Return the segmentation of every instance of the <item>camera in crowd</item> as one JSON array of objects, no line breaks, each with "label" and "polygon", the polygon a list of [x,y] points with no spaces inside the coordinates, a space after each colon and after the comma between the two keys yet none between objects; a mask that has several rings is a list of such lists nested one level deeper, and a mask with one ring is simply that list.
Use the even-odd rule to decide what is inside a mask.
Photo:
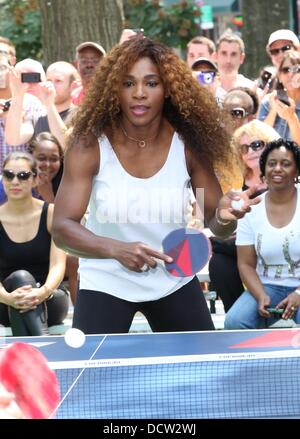
[{"label": "camera in crowd", "polygon": [[38,72],[28,72],[24,73],[21,73],[21,82],[24,83],[37,83],[41,82],[41,74]]},{"label": "camera in crowd", "polygon": [[214,81],[216,74],[216,72],[214,71],[207,71],[205,72],[199,72],[196,77],[197,77],[198,81],[203,84],[212,84]]},{"label": "camera in crowd", "polygon": [[268,84],[269,89],[272,89],[273,87],[276,71],[275,67],[271,66],[266,66],[261,72],[259,77],[258,80],[258,84],[259,88],[264,89]]}]

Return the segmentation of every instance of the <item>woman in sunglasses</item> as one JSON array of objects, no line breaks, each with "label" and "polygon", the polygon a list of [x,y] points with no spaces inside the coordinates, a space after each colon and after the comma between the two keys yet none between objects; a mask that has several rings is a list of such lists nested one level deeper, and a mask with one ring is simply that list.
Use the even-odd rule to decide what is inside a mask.
[{"label": "woman in sunglasses", "polygon": [[300,53],[296,50],[289,50],[284,53],[283,58],[278,68],[277,77],[278,82],[277,89],[264,97],[261,103],[258,116],[259,120],[263,121],[274,128],[282,138],[292,140],[300,145],[300,126],[299,122],[300,114]]},{"label": "woman in sunglasses", "polygon": [[278,139],[280,136],[272,127],[258,120],[253,120],[236,130],[233,136],[233,147],[235,148],[240,166],[243,174],[244,180],[242,189],[244,190],[250,187],[256,186],[257,191],[264,191],[267,187],[265,182],[261,180],[259,164],[259,160],[262,152],[267,142]]},{"label": "woman in sunglasses", "polygon": [[37,163],[30,154],[22,152],[11,153],[5,160],[2,173],[4,189],[7,196],[7,202],[0,206],[0,324],[12,327],[13,336],[41,335],[47,332],[47,326],[61,324],[66,315],[68,308],[68,296],[64,288],[60,285],[64,277],[66,257],[65,253],[57,248],[52,239],[52,224],[53,206],[32,196],[32,189],[36,186],[37,168]]},{"label": "woman in sunglasses", "polygon": [[[272,127],[257,120],[254,120],[238,128],[233,135],[233,148],[236,150],[238,159],[244,178],[243,185],[241,189],[245,190],[251,187],[256,187],[256,191],[253,195],[254,198],[264,192],[267,188],[266,183],[261,180],[259,164],[260,157],[264,149],[267,142],[278,139],[279,135]],[[211,239],[213,250],[213,254],[209,264],[209,271],[212,284],[218,295],[223,301],[225,312],[227,312],[244,290],[242,282],[239,275],[237,264],[237,257],[235,241],[235,235],[230,239],[221,241],[214,238]]]},{"label": "woman in sunglasses", "polygon": [[[43,199],[49,203],[53,203],[59,186],[63,171],[63,150],[58,140],[49,132],[41,132],[30,143],[28,150],[37,161],[37,165],[38,175],[36,181],[37,184],[33,190],[33,195],[37,198]],[[3,184],[1,179],[0,184],[0,205],[7,200],[6,195],[3,188]]]},{"label": "woman in sunglasses", "polygon": [[236,239],[239,271],[246,290],[227,313],[225,324],[225,329],[254,329],[264,326],[265,320],[271,318],[272,308],[282,313],[282,319],[294,319],[299,325],[300,321],[300,233],[299,229],[300,213],[300,190],[295,184],[299,182],[300,166],[300,150],[297,144],[280,138],[267,144],[261,155],[260,162],[260,168],[261,174],[268,186],[268,191],[261,195],[262,201],[251,210],[238,224]]}]

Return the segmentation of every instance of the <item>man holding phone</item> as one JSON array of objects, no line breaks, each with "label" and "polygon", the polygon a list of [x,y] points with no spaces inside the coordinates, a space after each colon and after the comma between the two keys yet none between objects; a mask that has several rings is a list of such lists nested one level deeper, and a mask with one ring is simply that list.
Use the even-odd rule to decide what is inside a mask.
[{"label": "man holding phone", "polygon": [[[9,111],[7,113],[5,131],[5,141],[10,145],[15,146],[21,144],[27,144],[31,139],[33,131],[33,127],[37,122],[38,118],[42,116],[45,112],[43,106],[38,98],[40,89],[40,83],[46,80],[45,72],[41,63],[35,60],[27,58],[17,63],[13,69],[11,66],[9,73],[11,96],[12,97]],[[26,101],[30,101],[28,113],[23,111]],[[18,121],[20,121],[21,127],[18,126]]]},{"label": "man holding phone", "polygon": [[[62,146],[64,146],[64,136],[65,126],[63,122],[67,116],[72,105],[71,99],[72,85],[75,80],[79,79],[79,74],[73,65],[64,61],[58,61],[49,66],[46,73],[41,69],[41,65],[30,64],[31,69],[26,69],[23,63],[18,63],[15,71],[11,71],[11,82],[13,89],[14,98],[12,103],[12,107],[7,119],[6,134],[6,138],[8,142],[15,145],[21,142],[29,142],[33,136],[45,131],[49,131],[58,139]],[[25,90],[29,90],[39,98],[39,106],[43,108],[37,115],[37,117],[28,122],[23,119],[20,110]]]},{"label": "man holding phone", "polygon": [[[7,121],[10,115],[12,102],[12,89],[9,80],[9,75],[12,68],[10,64],[10,59],[8,54],[0,54],[0,132],[0,169],[2,169],[2,165],[5,157],[15,149],[15,145],[18,145],[18,150],[23,151],[27,150],[27,140],[20,141],[15,144],[6,140],[5,135],[5,130],[7,125]],[[20,106],[20,111],[22,119],[26,124],[29,123],[37,117],[42,111],[41,105],[37,98],[27,93],[25,93]],[[15,119],[13,119],[13,129],[15,129]]]}]

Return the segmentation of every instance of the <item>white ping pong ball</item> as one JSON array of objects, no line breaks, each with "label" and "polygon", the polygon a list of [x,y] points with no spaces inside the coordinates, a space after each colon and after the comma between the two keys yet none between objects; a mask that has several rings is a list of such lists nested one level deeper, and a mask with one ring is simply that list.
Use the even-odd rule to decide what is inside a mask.
[{"label": "white ping pong ball", "polygon": [[240,210],[244,205],[244,200],[242,199],[238,199],[240,200],[232,200],[231,204],[232,208],[236,210]]},{"label": "white ping pong ball", "polygon": [[84,345],[86,337],[84,333],[80,330],[75,328],[71,328],[67,330],[64,337],[65,343],[69,346],[74,348],[78,348]]}]

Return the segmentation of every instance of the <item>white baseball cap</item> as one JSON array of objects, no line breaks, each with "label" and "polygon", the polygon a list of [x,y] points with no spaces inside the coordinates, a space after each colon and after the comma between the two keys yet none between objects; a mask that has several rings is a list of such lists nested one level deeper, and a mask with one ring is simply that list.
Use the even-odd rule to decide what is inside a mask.
[{"label": "white baseball cap", "polygon": [[296,36],[294,32],[288,29],[280,29],[270,34],[268,42],[267,47],[271,47],[269,46],[276,41],[280,40],[284,40],[291,41],[295,47],[298,47],[299,45],[299,40],[297,36]]},{"label": "white baseball cap", "polygon": [[78,53],[85,48],[89,47],[93,47],[94,48],[98,51],[104,56],[106,55],[106,52],[104,48],[100,45],[94,42],[86,42],[82,43],[76,47],[76,53]]}]

